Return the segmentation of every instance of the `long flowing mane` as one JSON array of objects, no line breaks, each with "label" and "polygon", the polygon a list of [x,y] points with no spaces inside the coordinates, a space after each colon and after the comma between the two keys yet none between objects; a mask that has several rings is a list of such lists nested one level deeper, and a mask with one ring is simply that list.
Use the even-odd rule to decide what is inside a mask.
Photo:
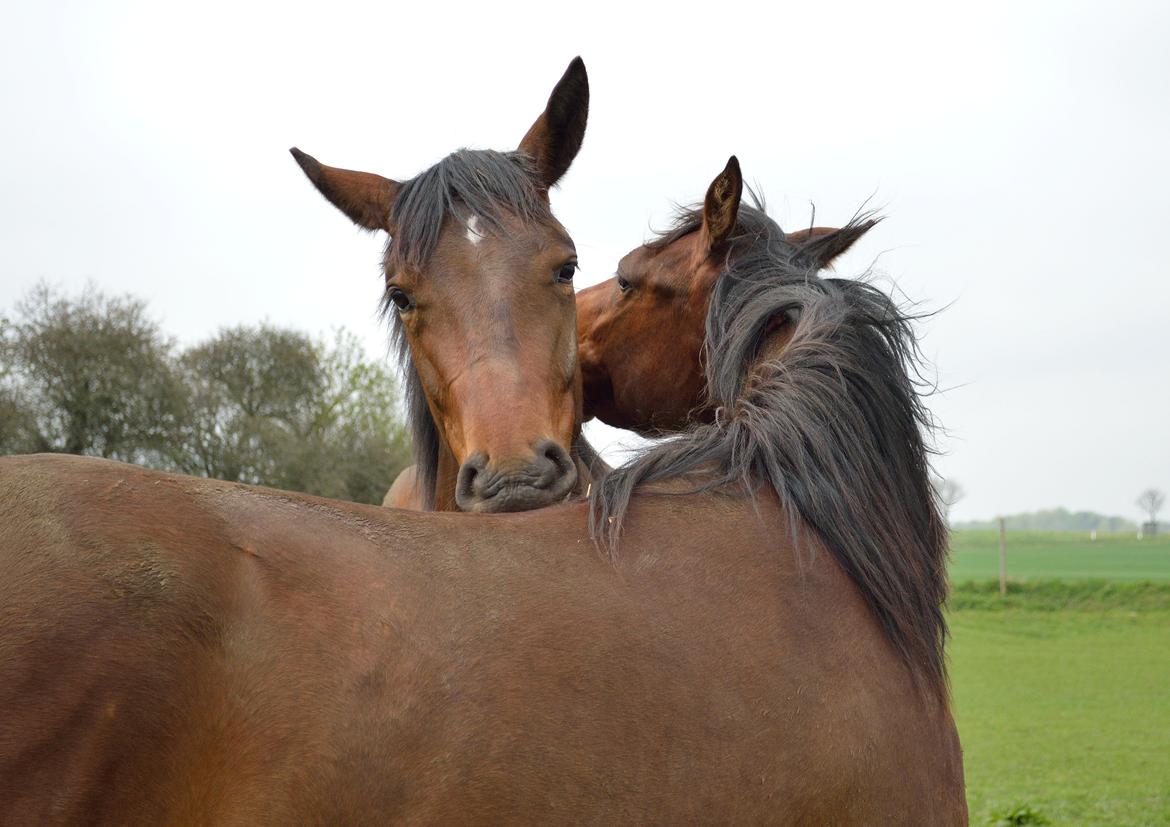
[{"label": "long flowing mane", "polygon": [[[858,587],[902,657],[940,695],[947,693],[944,660],[947,533],[929,482],[929,451],[924,437],[934,425],[922,398],[921,359],[912,323],[918,318],[901,310],[886,294],[863,281],[819,278],[811,264],[814,241],[800,249],[788,243],[779,227],[761,208],[742,205],[724,269],[715,285],[706,322],[705,369],[709,398],[719,409],[716,421],[644,449],[640,455],[593,486],[590,523],[594,536],[614,551],[633,492],[640,485],[691,475],[706,475],[694,490],[773,491],[795,526],[796,515],[809,525]],[[780,317],[795,325],[791,340],[779,355],[759,356],[771,324]],[[666,245],[701,226],[700,209],[682,212],[673,227],[651,245]],[[844,230],[857,231],[873,217],[859,214]]]},{"label": "long flowing mane", "polygon": [[[384,266],[387,271],[404,266],[419,270],[425,267],[438,242],[442,228],[449,216],[464,221],[475,214],[485,230],[499,230],[501,217],[505,210],[526,220],[552,219],[548,204],[540,193],[532,160],[525,153],[462,149],[454,152],[414,178],[403,183],[391,215],[395,231],[385,245]],[[392,341],[398,355],[403,382],[406,412],[412,436],[412,452],[419,486],[427,509],[433,508],[441,440],[414,365],[404,327],[386,291],[381,302],[382,315],[390,320]]]}]

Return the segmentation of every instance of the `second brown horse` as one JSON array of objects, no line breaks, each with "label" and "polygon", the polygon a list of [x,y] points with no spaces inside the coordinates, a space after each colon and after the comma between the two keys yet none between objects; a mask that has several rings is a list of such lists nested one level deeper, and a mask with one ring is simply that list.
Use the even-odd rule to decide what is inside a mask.
[{"label": "second brown horse", "polygon": [[359,227],[386,232],[384,309],[390,318],[403,363],[415,465],[398,487],[403,504],[425,509],[491,512],[524,510],[562,501],[578,484],[580,475],[574,444],[579,441],[581,414],[580,377],[577,368],[573,284],[578,258],[571,238],[550,211],[548,190],[565,174],[583,143],[590,94],[584,64],[577,57],[553,90],[547,105],[513,153],[460,149],[410,181],[400,182],[373,174],[329,167],[295,148],[291,152],[317,189]]},{"label": "second brown horse", "polygon": [[[863,213],[842,228],[815,228],[787,234],[758,207],[741,204],[743,181],[735,157],[712,183],[701,207],[682,211],[673,229],[623,257],[615,277],[578,294],[578,330],[587,415],[649,436],[687,429],[683,435],[651,447],[600,482],[593,493],[595,531],[612,544],[619,537],[630,495],[637,487],[690,476],[699,490],[730,486],[768,492],[814,531],[859,588],[909,668],[941,697],[946,697],[943,604],[946,592],[946,533],[933,497],[923,433],[934,425],[916,388],[917,344],[911,322],[884,293],[864,282],[817,276],[880,220]],[[948,712],[935,723],[958,743]],[[954,784],[962,787],[961,765],[956,748]]]}]

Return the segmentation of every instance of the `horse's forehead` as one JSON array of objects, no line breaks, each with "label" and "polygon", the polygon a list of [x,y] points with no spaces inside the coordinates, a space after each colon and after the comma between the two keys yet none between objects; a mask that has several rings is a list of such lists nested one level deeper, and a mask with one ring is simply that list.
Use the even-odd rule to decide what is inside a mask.
[{"label": "horse's forehead", "polygon": [[453,222],[451,236],[463,250],[469,249],[478,255],[500,253],[532,258],[552,247],[573,246],[572,240],[561,224],[550,215],[545,220],[526,219],[508,213],[488,219],[478,214],[472,213]]},{"label": "horse's forehead", "polygon": [[481,223],[480,217],[475,214],[471,214],[467,219],[465,223],[465,237],[470,244],[474,247],[478,246],[484,239],[486,235]]},{"label": "horse's forehead", "polygon": [[523,285],[532,266],[542,266],[567,248],[571,252],[573,243],[558,223],[541,221],[528,221],[512,216],[486,218],[482,215],[469,214],[465,216],[452,216],[444,227],[438,244],[426,263],[407,277],[408,281],[439,293],[455,291],[464,294],[480,294],[483,290],[504,291]]},{"label": "horse's forehead", "polygon": [[629,261],[622,263],[642,272],[647,280],[664,286],[681,287],[688,285],[693,277],[693,253],[689,236],[685,236],[664,247],[644,246],[635,250],[628,257]]}]

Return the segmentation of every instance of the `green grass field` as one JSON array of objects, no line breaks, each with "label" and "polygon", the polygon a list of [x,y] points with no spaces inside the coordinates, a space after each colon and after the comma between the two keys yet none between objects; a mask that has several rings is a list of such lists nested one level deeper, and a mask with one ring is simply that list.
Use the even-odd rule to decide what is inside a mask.
[{"label": "green grass field", "polygon": [[[1007,573],[1010,580],[1058,579],[1073,580],[1088,578],[1127,581],[1170,581],[1170,534],[1139,540],[1133,535],[1100,534],[1095,542],[1085,533],[1033,532],[1008,532],[1007,537]],[[952,582],[998,579],[998,534],[992,531],[963,531],[952,534],[952,556],[950,571]]]},{"label": "green grass field", "polygon": [[[953,544],[950,661],[955,713],[962,741],[972,824],[1170,825],[1170,581],[1170,539],[1107,538],[1091,544],[1085,536],[1035,533],[1008,537],[1009,592],[1005,600],[998,595],[996,535],[989,532],[956,533]],[[1003,819],[1011,811],[1041,815],[1047,821]]]}]

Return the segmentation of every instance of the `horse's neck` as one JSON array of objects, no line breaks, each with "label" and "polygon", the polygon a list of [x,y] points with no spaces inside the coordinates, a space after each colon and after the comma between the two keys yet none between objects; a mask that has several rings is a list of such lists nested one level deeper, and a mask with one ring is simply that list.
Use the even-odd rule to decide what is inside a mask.
[{"label": "horse's neck", "polygon": [[433,505],[433,511],[460,511],[455,499],[455,494],[459,471],[459,464],[445,441],[440,441],[437,459]]},{"label": "horse's neck", "polygon": [[776,363],[780,361],[785,350],[791,341],[795,331],[795,325],[790,324],[770,331],[766,336],[759,348],[758,353],[748,371],[745,387],[770,375],[774,372]]},{"label": "horse's neck", "polygon": [[578,472],[577,483],[573,494],[582,495],[588,492],[593,482],[604,476],[612,469],[578,430],[572,444],[572,456]]},{"label": "horse's neck", "polygon": [[762,343],[748,373],[761,370],[766,363],[778,361],[791,339],[791,335],[784,331],[769,335]]}]

